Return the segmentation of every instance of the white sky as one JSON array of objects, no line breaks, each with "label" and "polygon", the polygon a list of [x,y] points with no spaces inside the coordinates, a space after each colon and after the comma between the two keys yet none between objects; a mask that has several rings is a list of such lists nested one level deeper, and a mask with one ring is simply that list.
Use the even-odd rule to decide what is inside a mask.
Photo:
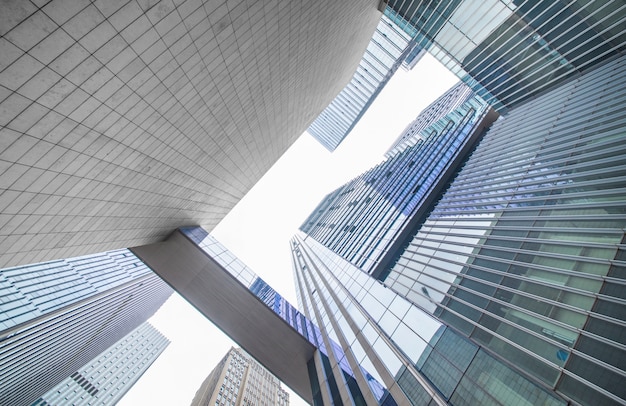
[{"label": "white sky", "polygon": [[[305,132],[216,228],[212,233],[222,243],[297,308],[290,260],[289,239],[325,195],[383,160],[387,149],[405,127],[429,104],[459,80],[427,53],[411,72],[399,70],[394,76],[344,142],[331,154]],[[171,340],[171,344],[120,402],[121,406],[154,405],[189,405],[201,383],[234,343],[178,295],[174,294],[153,317],[150,322]],[[292,392],[290,400],[292,406],[306,405]]]}]

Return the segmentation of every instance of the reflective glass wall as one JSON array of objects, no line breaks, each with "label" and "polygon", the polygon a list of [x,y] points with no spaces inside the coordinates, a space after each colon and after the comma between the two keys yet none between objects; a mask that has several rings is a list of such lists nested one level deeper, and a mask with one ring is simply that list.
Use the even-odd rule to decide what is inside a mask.
[{"label": "reflective glass wall", "polygon": [[432,54],[499,110],[503,111],[560,83],[567,78],[582,72],[623,52],[626,47],[626,3],[620,0],[593,1],[583,0],[487,0],[479,2],[464,0],[430,1],[419,0],[388,0],[385,14],[410,34],[418,44]]},{"label": "reflective glass wall", "polygon": [[0,382],[0,405],[30,404],[149,318],[174,291],[129,250],[123,249],[85,256],[9,268],[0,269],[0,368],[2,375]]},{"label": "reflective glass wall", "polygon": [[491,405],[565,405],[566,402],[513,369],[433,316],[343,259],[311,238],[302,234],[292,238],[292,252],[299,297],[305,312],[318,313],[326,332],[343,345],[346,356],[350,354],[388,387],[400,389],[411,405],[439,404],[470,405],[482,404]]},{"label": "reflective glass wall", "polygon": [[412,68],[419,60],[423,54],[408,34],[387,17],[383,15],[353,76],[345,87],[306,130],[329,151],[334,151],[355,126],[384,87],[406,58],[410,56],[410,62],[404,65],[406,70]]},{"label": "reflective glass wall", "polygon": [[569,399],[582,404],[623,404],[626,400],[626,342],[624,338],[626,307],[625,239],[626,216],[626,58],[621,57],[513,110],[491,128],[391,270],[384,283],[419,306],[534,380]]},{"label": "reflective glass wall", "polygon": [[328,195],[299,228],[346,259],[367,272],[376,274],[386,261],[386,254],[420,211],[426,210],[434,197],[447,181],[457,164],[473,146],[485,127],[495,119],[495,113],[490,113],[490,107],[479,97],[474,95],[466,85],[459,83],[424,110],[400,135],[387,154],[388,158],[380,164],[352,180]]}]

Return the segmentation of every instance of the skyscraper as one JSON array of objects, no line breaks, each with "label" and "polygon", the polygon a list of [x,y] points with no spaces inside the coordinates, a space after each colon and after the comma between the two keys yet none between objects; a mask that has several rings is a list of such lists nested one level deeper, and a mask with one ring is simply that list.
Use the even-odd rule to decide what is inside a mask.
[{"label": "skyscraper", "polygon": [[455,178],[407,234],[398,236],[403,244],[389,246],[392,259],[376,279],[306,234],[297,235],[290,243],[301,311],[295,310],[199,228],[180,230],[164,243],[132,249],[172,285],[288,385],[313,404],[401,404],[508,405],[623,404],[626,400],[622,383],[626,377],[624,340],[626,299],[624,212],[626,178],[623,162],[626,146],[623,130],[625,117],[621,102],[626,96],[626,58],[618,57],[512,109],[495,123],[461,165]]},{"label": "skyscraper", "polygon": [[0,206],[0,267],[71,257],[159,241],[180,225],[199,224],[211,230],[286,150],[346,84],[354,72],[381,17],[375,1],[263,2],[244,0],[225,3],[193,1],[52,1],[42,4],[29,1],[4,1],[0,15]]},{"label": "skyscraper", "polygon": [[198,390],[192,402],[192,406],[237,406],[241,405],[278,406],[289,406],[289,394],[280,386],[280,381],[261,365],[239,348],[232,348],[218,364],[209,375]]},{"label": "skyscraper", "polygon": [[[387,83],[400,66],[408,68],[414,66],[423,54],[407,34],[387,17],[383,15],[357,69],[349,83],[321,113],[309,127],[307,131],[326,148],[333,152],[352,130]],[[404,64],[405,59],[411,55],[411,63]]]},{"label": "skyscraper", "polygon": [[92,255],[4,269],[0,269],[0,312],[1,318],[0,343],[0,404],[15,405],[28,405],[97,356],[149,318],[171,294],[173,290],[128,250],[124,249]]},{"label": "skyscraper", "polygon": [[302,230],[366,272],[377,275],[388,261],[387,254],[402,235],[406,234],[423,212],[427,210],[446,184],[456,168],[497,116],[481,98],[475,95],[466,85],[458,83],[427,108],[412,122],[398,138],[388,154],[388,159],[327,195],[301,226]]},{"label": "skyscraper", "polygon": [[[399,239],[403,247],[389,246],[390,260],[376,280],[307,236],[297,236],[291,244],[303,310],[310,318],[286,305],[268,307],[272,292],[256,282],[246,270],[225,253],[210,254],[190,230],[177,231],[167,242],[134,248],[158,273],[233,336],[256,358],[311,402],[405,404],[624,403],[624,235],[624,59],[626,6],[618,0],[599,2],[493,1],[476,4],[468,1],[392,2],[386,13],[497,109],[509,112],[485,136],[440,200]],[[374,3],[317,2],[279,7],[275,4],[119,3],[63,3],[58,0],[36,8],[31,2],[8,3],[1,17],[3,59],[0,74],[2,142],[2,239],[0,249],[5,265],[160,240],[174,225],[202,223],[211,228],[286,147],[289,137],[273,138],[305,126],[349,78],[335,62],[360,59],[336,44],[365,41],[362,32],[375,29]],[[329,77],[334,77],[333,86],[319,90]]]},{"label": "skyscraper", "polygon": [[169,340],[147,322],[145,322],[110,347],[84,366],[50,390],[32,404],[33,406],[74,405],[115,405],[168,346]]},{"label": "skyscraper", "polygon": [[626,17],[626,5],[620,0],[593,2],[582,0],[569,1],[537,0],[488,0],[480,3],[464,0],[430,1],[412,0],[385,0],[386,7],[385,14],[408,33],[419,46],[427,50],[488,102],[501,112],[526,100],[621,53],[626,49],[626,32],[623,28]]},{"label": "skyscraper", "polygon": [[[361,351],[378,358],[408,395],[415,390],[415,405],[430,397],[423,388],[434,389],[440,400],[454,404],[624,404],[626,396],[622,383],[626,377],[625,325],[624,223],[626,200],[623,158],[626,152],[623,123],[626,116],[619,100],[626,96],[626,59],[622,56],[509,111],[485,135],[438,202],[416,220],[412,234],[390,250],[393,260],[373,280],[351,263],[342,243],[351,237],[338,235],[329,241],[312,233],[295,237],[292,243],[295,268],[305,313],[323,330],[344,340],[359,362]],[[366,314],[356,315],[353,308],[361,308]],[[359,331],[367,331],[364,340],[358,338]],[[364,347],[355,351],[354,339]],[[376,234],[379,228],[372,226],[368,230]]]},{"label": "skyscraper", "polygon": [[623,56],[514,110],[490,130],[405,251],[398,254],[385,284],[408,297],[481,346],[569,400],[584,404],[619,404],[626,401],[626,393],[622,384],[626,375],[625,329],[624,218],[626,205],[624,159],[626,140],[623,131],[624,113],[620,99],[626,95],[626,65]]}]

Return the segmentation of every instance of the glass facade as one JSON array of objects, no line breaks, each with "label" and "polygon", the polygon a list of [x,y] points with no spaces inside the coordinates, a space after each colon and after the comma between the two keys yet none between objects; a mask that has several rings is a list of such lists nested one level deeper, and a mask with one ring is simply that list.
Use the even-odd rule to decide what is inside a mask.
[{"label": "glass facade", "polygon": [[348,399],[355,404],[364,405],[374,402],[391,406],[396,405],[395,400],[376,375],[369,372],[368,364],[356,363],[346,359],[343,346],[339,344],[337,336],[326,333],[325,327],[319,327],[308,317],[294,307],[213,237],[200,227],[187,227],[179,229],[182,233],[247,288],[275,313],[318,349],[309,366],[314,405],[323,405],[326,398],[336,404],[342,404]]},{"label": "glass facade", "polygon": [[474,95],[468,87],[460,82],[427,108],[403,131],[387,154],[388,158],[382,163],[352,180],[328,195],[305,221],[300,229],[365,271],[376,274],[385,262],[391,246],[428,205],[431,197],[436,195],[446,182],[457,161],[463,157],[481,135],[483,126],[487,125],[495,118],[495,114],[488,115],[489,107],[480,97]]},{"label": "glass facade", "polygon": [[4,269],[0,270],[0,368],[3,372],[3,377],[0,381],[0,404],[30,404],[149,318],[172,293],[172,289],[128,250],[117,250],[103,253]]},{"label": "glass facade", "polygon": [[32,406],[46,406],[71,404],[76,406],[99,405],[115,405],[159,356],[169,344],[169,340],[147,322],[145,322],[77,371],[49,391],[36,401]]},{"label": "glass facade", "polygon": [[346,86],[310,126],[307,131],[327,149],[333,152],[354,127],[389,80],[401,65],[406,69],[411,69],[419,60],[423,54],[411,39],[409,35],[401,29],[387,17],[383,15],[377,27],[358,67],[350,81]]},{"label": "glass facade", "polygon": [[66,259],[10,268],[0,269],[0,295],[3,299],[0,303],[0,331],[5,330],[38,317],[55,311],[140,277],[151,274],[153,272],[128,250],[124,249],[104,253]]},{"label": "glass facade", "polygon": [[[326,333],[344,344],[344,352],[353,354],[359,364],[369,366],[368,370],[389,387],[398,386],[411,405],[438,404],[473,405],[477,404],[524,405],[540,404],[551,405],[566,405],[565,401],[490,354],[406,298],[398,294],[306,235],[302,234],[292,239],[292,249],[299,301],[306,315],[319,313],[321,318],[310,317],[326,328]],[[524,403],[520,401],[534,398],[536,402]]]},{"label": "glass facade", "polygon": [[412,0],[388,0],[385,14],[406,30],[420,46],[432,54],[497,109],[503,111],[528,99],[576,74],[582,72],[623,52],[626,47],[626,4],[620,0],[610,0],[599,2],[584,0],[569,1],[563,0],[491,0],[476,2],[464,0],[432,1]]},{"label": "glass facade", "polygon": [[[461,160],[457,172],[441,194],[432,200],[423,218],[411,224],[411,231],[394,237],[401,243],[386,245],[392,260],[373,278],[365,262],[357,262],[346,252],[368,249],[366,240],[390,231],[384,221],[367,222],[371,215],[380,220],[389,212],[382,206],[370,206],[366,211],[353,208],[352,186],[337,189],[317,208],[291,242],[300,307],[316,323],[358,361],[390,389],[397,385],[412,404],[493,405],[577,404],[584,405],[618,405],[626,403],[626,348],[624,339],[626,306],[626,222],[626,132],[626,58],[618,57],[529,101],[516,106],[492,125],[468,156]],[[358,227],[320,237],[325,222],[341,203],[349,203],[336,218]],[[407,171],[393,190],[402,190],[417,180]],[[380,255],[372,249],[364,257],[371,259]],[[413,161],[401,161],[405,171]],[[366,239],[353,241],[355,232]]]},{"label": "glass facade", "polygon": [[625,137],[626,62],[620,58],[527,104],[513,110],[490,130],[396,263],[385,283],[479,344],[565,397],[583,404],[620,404],[626,401],[623,383],[626,376],[626,354],[624,350],[625,312],[624,236],[626,197]]}]

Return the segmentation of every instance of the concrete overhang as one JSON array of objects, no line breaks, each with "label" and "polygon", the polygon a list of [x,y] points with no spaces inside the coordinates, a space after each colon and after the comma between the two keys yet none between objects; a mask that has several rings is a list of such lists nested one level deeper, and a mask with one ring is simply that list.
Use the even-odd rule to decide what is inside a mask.
[{"label": "concrete overhang", "polygon": [[183,297],[259,362],[307,402],[312,403],[312,397],[307,368],[307,362],[312,358],[316,348],[305,338],[261,301],[255,295],[224,268],[178,230],[162,242],[129,249],[143,261]]}]

